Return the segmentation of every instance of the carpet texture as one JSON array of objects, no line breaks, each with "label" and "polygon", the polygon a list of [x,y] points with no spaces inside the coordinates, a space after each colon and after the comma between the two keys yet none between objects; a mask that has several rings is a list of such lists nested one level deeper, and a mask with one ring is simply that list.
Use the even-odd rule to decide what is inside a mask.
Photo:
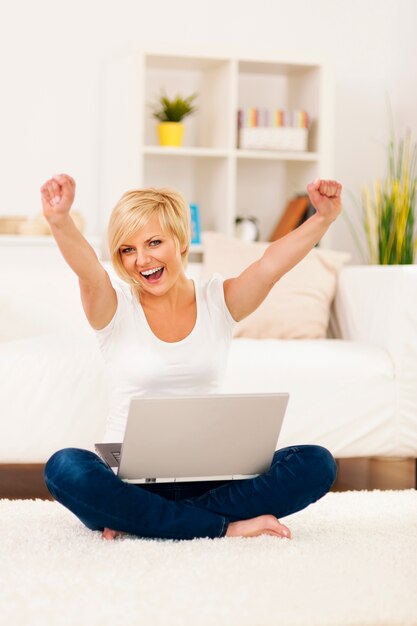
[{"label": "carpet texture", "polygon": [[154,540],[126,537],[107,543],[99,533],[86,530],[75,517],[56,502],[0,500],[0,622],[14,626],[95,626],[137,626],[265,626],[270,623],[285,626],[417,626],[417,490],[332,493],[298,514],[283,518],[294,534],[292,540],[269,537],[182,541]]}]

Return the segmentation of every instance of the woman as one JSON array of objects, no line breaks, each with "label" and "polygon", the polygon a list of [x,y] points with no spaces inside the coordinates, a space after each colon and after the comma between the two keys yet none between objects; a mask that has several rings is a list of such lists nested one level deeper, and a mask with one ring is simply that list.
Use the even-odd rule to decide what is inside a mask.
[{"label": "woman", "polygon": [[[234,323],[246,317],[260,305],[276,282],[306,255],[322,237],[341,210],[341,185],[334,181],[317,180],[306,188],[317,212],[297,229],[269,246],[263,256],[236,277],[225,280],[217,273],[204,285],[196,285],[185,274],[190,238],[190,210],[183,196],[169,189],[143,189],[126,193],[113,210],[109,225],[109,245],[112,262],[121,280],[111,280],[88,243],[77,229],[70,215],[75,191],[75,181],[62,173],[48,180],[41,189],[43,211],[64,258],[78,276],[83,307],[89,323],[94,329],[109,372],[111,387],[111,406],[105,441],[122,441],[130,397],[146,394],[183,395],[214,392],[218,388],[224,371]],[[126,484],[119,479],[98,456],[88,450],[66,449],[55,453],[45,467],[46,484],[54,498],[72,511],[89,529],[102,531],[105,540],[125,533],[154,538],[191,539],[196,537],[253,536],[264,534],[290,538],[290,530],[277,519],[294,513],[325,495],[335,480],[336,464],[330,453],[320,446],[297,446],[276,451],[269,472],[252,479],[228,481],[143,485]]]}]

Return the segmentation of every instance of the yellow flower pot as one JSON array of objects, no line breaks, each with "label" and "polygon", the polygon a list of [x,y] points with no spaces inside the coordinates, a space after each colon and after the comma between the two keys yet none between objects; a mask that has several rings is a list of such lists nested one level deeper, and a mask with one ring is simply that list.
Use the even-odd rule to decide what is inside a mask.
[{"label": "yellow flower pot", "polygon": [[160,145],[163,146],[173,146],[178,147],[182,145],[184,130],[184,125],[179,122],[162,122],[157,127]]}]

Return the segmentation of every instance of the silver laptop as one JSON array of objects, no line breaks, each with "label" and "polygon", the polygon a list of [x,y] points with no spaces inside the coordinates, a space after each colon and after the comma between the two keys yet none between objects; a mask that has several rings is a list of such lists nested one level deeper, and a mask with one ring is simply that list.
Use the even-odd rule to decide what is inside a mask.
[{"label": "silver laptop", "polygon": [[273,394],[230,394],[161,398],[135,398],[131,400],[123,444],[100,443],[95,446],[97,452],[122,480],[129,483],[155,483],[242,479],[251,478],[268,471],[275,451],[289,397],[287,393]]}]

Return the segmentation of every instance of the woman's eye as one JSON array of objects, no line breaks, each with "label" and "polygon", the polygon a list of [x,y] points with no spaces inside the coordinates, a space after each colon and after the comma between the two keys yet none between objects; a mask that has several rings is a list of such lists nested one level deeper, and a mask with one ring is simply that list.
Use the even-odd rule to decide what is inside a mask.
[{"label": "woman's eye", "polygon": [[130,247],[129,248],[125,248],[121,250],[122,254],[128,254],[134,249]]},{"label": "woman's eye", "polygon": [[159,240],[153,240],[150,242],[150,246],[156,247],[154,246],[153,245],[153,244],[158,245],[162,242]]}]

